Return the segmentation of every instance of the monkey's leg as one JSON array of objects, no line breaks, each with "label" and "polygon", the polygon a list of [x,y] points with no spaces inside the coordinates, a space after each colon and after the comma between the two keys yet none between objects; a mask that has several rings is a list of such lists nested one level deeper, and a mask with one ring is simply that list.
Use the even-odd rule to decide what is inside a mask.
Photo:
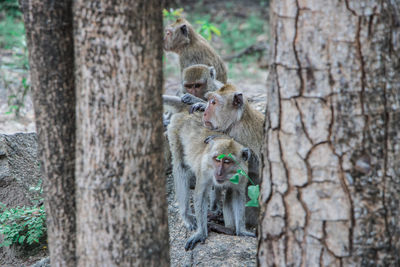
[{"label": "monkey's leg", "polygon": [[215,212],[217,213],[221,211],[219,203],[222,195],[222,191],[221,189],[216,187],[212,187],[210,191],[210,207],[211,211]]},{"label": "monkey's leg", "polygon": [[175,193],[178,203],[179,211],[185,225],[188,230],[192,231],[196,229],[196,221],[195,217],[191,213],[189,203],[189,180],[193,174],[189,171],[187,167],[183,166],[182,162],[176,163],[176,165],[174,161],[173,167],[173,171],[175,187]]},{"label": "monkey's leg", "polygon": [[235,229],[236,235],[241,236],[250,236],[255,237],[256,235],[255,234],[251,232],[246,230],[245,221],[245,209],[246,197],[245,193],[246,191],[246,187],[242,188],[238,189],[240,190],[232,190],[232,209],[235,227]]},{"label": "monkey's leg", "polygon": [[195,233],[189,238],[185,246],[185,250],[192,250],[198,242],[204,242],[207,237],[208,233],[207,226],[207,220],[208,198],[208,192],[207,188],[209,185],[204,183],[204,181],[202,185],[199,181],[198,178],[196,182],[196,187],[194,195],[194,205],[196,217],[197,225],[197,229]]},{"label": "monkey's leg", "polygon": [[225,227],[229,228],[234,229],[235,225],[234,215],[233,208],[233,202],[232,197],[233,199],[233,193],[231,188],[228,188],[225,194],[225,198],[223,204],[223,215]]}]

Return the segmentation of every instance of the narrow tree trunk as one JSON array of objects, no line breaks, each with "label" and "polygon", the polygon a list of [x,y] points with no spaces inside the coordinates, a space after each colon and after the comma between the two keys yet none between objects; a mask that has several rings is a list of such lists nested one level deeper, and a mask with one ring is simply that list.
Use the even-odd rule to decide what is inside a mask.
[{"label": "narrow tree trunk", "polygon": [[262,208],[258,259],[260,266],[400,266],[400,234],[400,47],[400,3],[392,0],[361,1],[357,0],[327,1],[276,0],[271,3],[272,34],[272,64],[268,84],[268,102],[264,158],[264,180],[262,186]]},{"label": "narrow tree trunk", "polygon": [[77,0],[74,5],[74,26],[77,92],[77,158],[76,163],[77,217],[77,250],[78,266],[169,266],[169,254],[165,176],[163,172],[162,127],[162,17],[160,2],[143,0],[131,1],[91,1]]},{"label": "narrow tree trunk", "polygon": [[36,0],[20,0],[24,16],[29,54],[31,84],[39,144],[39,152],[43,176],[43,183],[45,195],[45,202],[47,217],[48,241],[52,266],[75,266],[75,201],[74,197],[75,133],[75,107],[73,45],[72,14],[72,1]]}]

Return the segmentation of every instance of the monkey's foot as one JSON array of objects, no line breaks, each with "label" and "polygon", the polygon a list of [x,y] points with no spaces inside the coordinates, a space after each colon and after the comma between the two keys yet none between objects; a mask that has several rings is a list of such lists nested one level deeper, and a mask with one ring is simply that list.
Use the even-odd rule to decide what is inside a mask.
[{"label": "monkey's foot", "polygon": [[238,236],[245,236],[256,237],[256,234],[252,232],[246,230],[242,230],[237,233],[235,234]]},{"label": "monkey's foot", "polygon": [[195,111],[199,111],[204,112],[206,107],[206,104],[204,103],[199,103],[201,102],[197,103],[196,103],[191,106],[189,112],[191,114],[195,112]]},{"label": "monkey's foot", "polygon": [[206,238],[206,235],[197,232],[189,238],[185,246],[185,250],[192,250],[198,242],[204,243]]},{"label": "monkey's foot", "polygon": [[183,223],[184,221],[185,226],[189,231],[193,231],[196,230],[197,226],[197,225],[196,221],[195,216],[194,216],[190,214],[188,215],[183,218]]}]

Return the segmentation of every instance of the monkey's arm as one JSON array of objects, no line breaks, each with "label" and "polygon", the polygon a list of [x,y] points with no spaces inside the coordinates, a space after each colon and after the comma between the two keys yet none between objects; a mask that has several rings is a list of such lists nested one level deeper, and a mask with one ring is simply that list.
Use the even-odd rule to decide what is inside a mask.
[{"label": "monkey's arm", "polygon": [[162,95],[163,103],[166,110],[174,113],[183,111],[187,109],[187,105],[183,104],[180,97],[169,95]]},{"label": "monkey's arm", "polygon": [[188,93],[186,93],[181,97],[181,101],[186,104],[188,105],[192,105],[196,103],[205,103],[205,101],[204,100],[193,95]]}]

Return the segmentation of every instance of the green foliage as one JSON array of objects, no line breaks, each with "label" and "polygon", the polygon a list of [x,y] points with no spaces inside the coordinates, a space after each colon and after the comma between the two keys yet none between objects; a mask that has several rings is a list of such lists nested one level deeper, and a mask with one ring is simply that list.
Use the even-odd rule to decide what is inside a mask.
[{"label": "green foliage", "polygon": [[36,196],[33,201],[34,205],[29,207],[25,207],[7,208],[4,204],[0,202],[0,232],[4,237],[4,241],[0,245],[0,247],[5,246],[9,246],[13,244],[24,245],[26,244],[30,245],[34,243],[39,243],[40,239],[46,235],[46,215],[43,203],[42,193],[43,193],[42,183],[40,180],[37,185],[30,188],[29,191],[33,192]]},{"label": "green foliage", "polygon": [[0,3],[0,13],[4,12],[5,13],[8,15],[15,17],[21,17],[22,15],[19,5],[18,0],[1,0]]},{"label": "green foliage", "polygon": [[239,163],[231,153],[230,153],[226,156],[226,154],[221,154],[217,156],[217,159],[221,160],[225,157],[231,158],[235,163],[238,167],[237,172],[230,178],[230,182],[234,184],[238,184],[239,182],[240,175],[247,177],[247,179],[253,184],[248,187],[248,195],[250,199],[251,200],[247,202],[245,206],[250,207],[259,207],[258,197],[260,192],[259,185],[255,185],[251,178],[248,175],[242,168]]},{"label": "green foliage", "polygon": [[30,84],[27,83],[27,80],[24,76],[22,79],[20,88],[18,90],[19,94],[13,94],[8,96],[8,106],[9,108],[6,114],[10,114],[14,113],[17,118],[20,114],[20,110],[24,107],[25,99],[30,89]]},{"label": "green foliage", "polygon": [[195,22],[201,26],[197,30],[205,39],[210,40],[212,39],[212,34],[217,34],[215,35],[220,36],[221,34],[220,30],[214,25],[207,20],[199,20]]},{"label": "green foliage", "polygon": [[26,47],[25,36],[25,30],[24,25],[22,21],[8,14],[0,23],[0,48],[7,49],[18,48],[22,48]]},{"label": "green foliage", "polygon": [[4,204],[0,203],[1,208],[0,221],[0,234],[4,234],[4,241],[0,245],[0,246],[9,246],[13,244],[17,244],[21,245],[28,244],[39,243],[40,238],[44,236],[46,232],[46,223],[45,225],[46,217],[45,211],[43,205],[39,206],[27,207],[20,207],[7,209]]},{"label": "green foliage", "polygon": [[176,9],[172,9],[172,7],[169,11],[165,9],[163,9],[163,17],[167,20],[171,21],[175,20],[180,17],[181,17],[183,10],[183,8]]}]

